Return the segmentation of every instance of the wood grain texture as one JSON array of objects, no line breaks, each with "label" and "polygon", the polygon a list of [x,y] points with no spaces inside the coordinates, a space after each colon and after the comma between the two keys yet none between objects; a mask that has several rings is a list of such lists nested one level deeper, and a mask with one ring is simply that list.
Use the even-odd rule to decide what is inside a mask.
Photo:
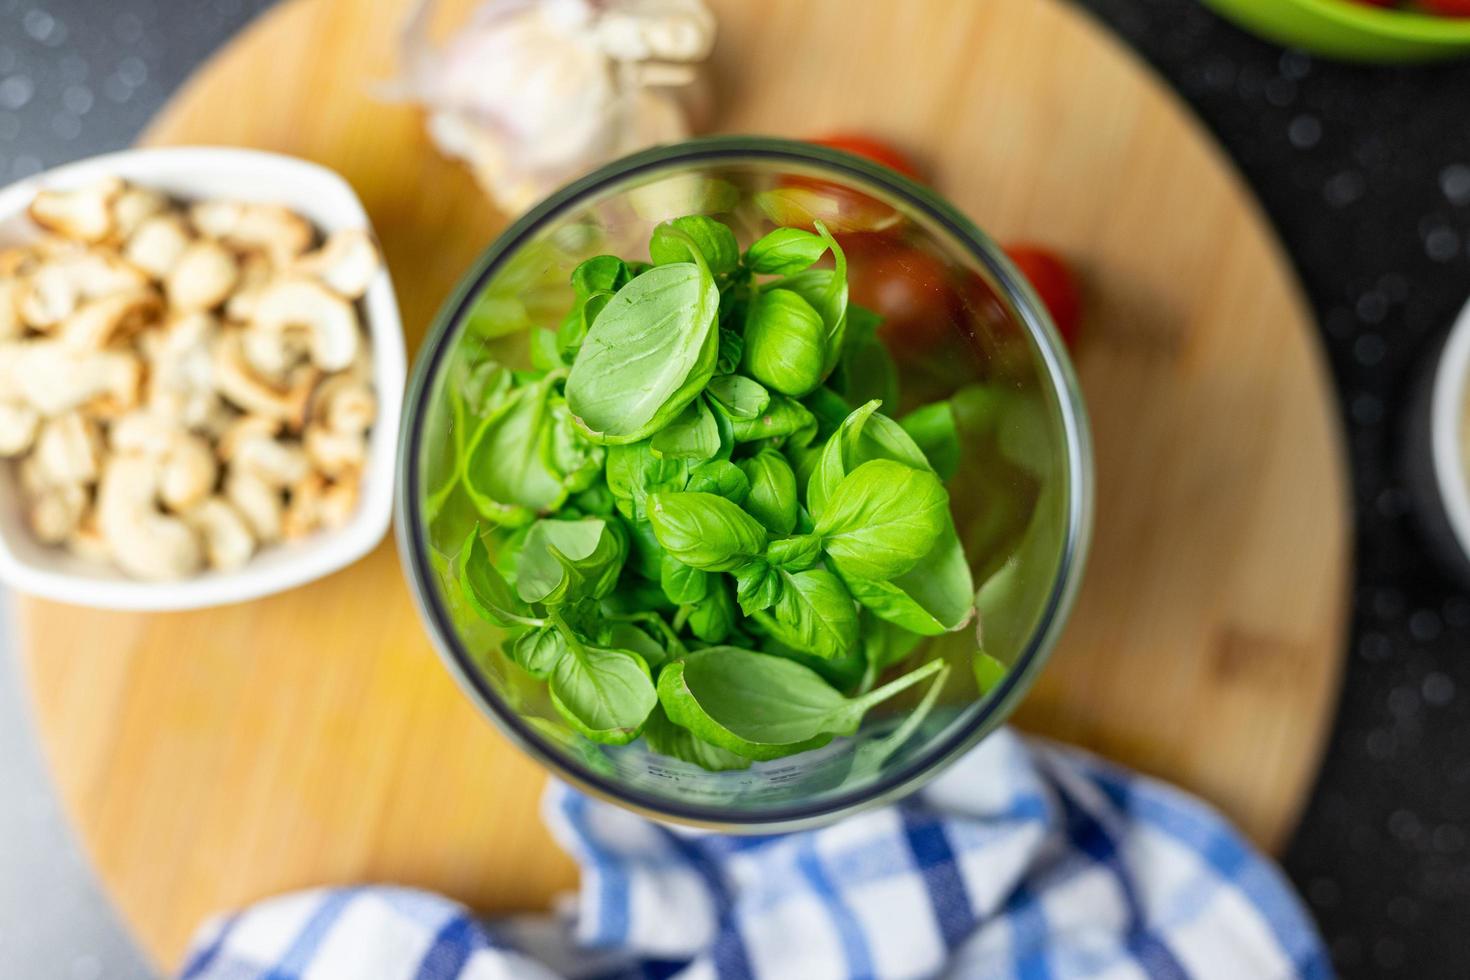
[{"label": "wood grain texture", "polygon": [[[1053,0],[934,0],[875,3],[720,0],[721,38],[714,60],[719,130],[801,135],[847,128],[883,134],[916,151],[945,194],[999,238],[1044,240],[1075,258],[1087,282],[1086,340],[1077,361],[1095,426],[1098,462],[1097,530],[1091,567],[1070,629],[1019,717],[1024,727],[1080,743],[1205,794],[1269,848],[1282,844],[1312,779],[1339,678],[1349,554],[1345,474],[1330,392],[1310,321],[1280,249],[1232,169],[1163,87],[1084,15]],[[202,915],[285,889],[328,882],[394,881],[440,890],[484,910],[533,909],[574,883],[574,872],[536,817],[543,775],[473,711],[435,659],[410,603],[391,542],[351,568],[298,591],[251,604],[196,613],[138,616],[26,603],[24,648],[41,728],[61,793],[105,882],[147,950],[173,965]],[[501,225],[462,169],[435,156],[412,109],[375,102],[372,86],[394,74],[393,32],[403,0],[293,0],[257,22],[194,77],[147,134],[149,142],[253,145],[311,158],[340,170],[362,195],[386,247],[412,348],[458,275]]]}]

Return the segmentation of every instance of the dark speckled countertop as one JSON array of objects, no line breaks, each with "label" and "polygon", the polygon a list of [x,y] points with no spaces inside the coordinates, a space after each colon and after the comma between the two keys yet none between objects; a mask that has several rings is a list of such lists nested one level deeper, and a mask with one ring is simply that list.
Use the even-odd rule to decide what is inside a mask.
[{"label": "dark speckled countertop", "polygon": [[[1470,602],[1470,595],[1427,562],[1397,467],[1407,390],[1418,367],[1470,293],[1470,67],[1366,68],[1330,64],[1250,38],[1189,0],[1079,0],[1142,54],[1189,102],[1239,165],[1284,239],[1320,321],[1349,439],[1357,516],[1357,563],[1352,638],[1340,712],[1318,785],[1284,864],[1319,920],[1342,974],[1349,976],[1470,977]],[[231,35],[269,0],[0,0],[0,182],[129,142],[191,67]],[[56,977],[141,976],[96,903],[83,870],[52,886],[75,891],[44,904],[0,900],[0,962],[9,976]],[[37,802],[45,787],[31,749],[6,743],[27,738],[23,724],[0,723],[0,754],[8,787],[0,796],[0,857],[14,861],[27,847],[72,847],[52,829],[54,804]],[[25,937],[48,932],[35,921],[51,913],[65,917],[69,957],[21,958]],[[14,670],[0,672],[7,703],[16,703]]]}]

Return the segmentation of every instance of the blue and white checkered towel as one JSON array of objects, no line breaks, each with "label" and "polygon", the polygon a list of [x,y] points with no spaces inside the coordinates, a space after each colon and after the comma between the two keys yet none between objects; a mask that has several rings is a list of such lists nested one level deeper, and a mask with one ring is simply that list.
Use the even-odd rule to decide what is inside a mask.
[{"label": "blue and white checkered towel", "polygon": [[1178,791],[1082,754],[1000,732],[904,803],[852,817],[826,829],[778,836],[733,837],[665,828],[554,783],[545,797],[545,815],[558,839],[582,866],[582,892],[560,915],[482,922],[455,902],[421,892],[385,887],[330,888],[272,899],[204,927],[181,976],[211,980],[462,980],[571,977],[798,978],[1014,977],[1019,978],[1313,978],[1333,975],[1314,926],[1281,874],[1210,809]]}]

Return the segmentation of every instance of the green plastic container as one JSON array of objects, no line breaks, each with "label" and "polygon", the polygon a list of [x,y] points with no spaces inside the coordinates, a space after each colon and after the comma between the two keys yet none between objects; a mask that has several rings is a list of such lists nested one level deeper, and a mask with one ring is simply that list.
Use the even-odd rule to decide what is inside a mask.
[{"label": "green plastic container", "polygon": [[1209,6],[1247,29],[1278,42],[1330,58],[1383,63],[1432,61],[1470,55],[1470,19],[1455,19],[1373,7],[1342,0],[1204,0]]}]

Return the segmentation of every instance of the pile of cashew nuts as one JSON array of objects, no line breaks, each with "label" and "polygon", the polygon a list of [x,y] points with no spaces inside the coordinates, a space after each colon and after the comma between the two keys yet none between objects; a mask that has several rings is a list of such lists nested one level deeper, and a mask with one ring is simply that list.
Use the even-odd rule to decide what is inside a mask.
[{"label": "pile of cashew nuts", "polygon": [[378,249],[365,231],[335,232],[320,242],[311,222],[280,206],[224,200],[179,203],[153,190],[111,179],[78,189],[38,192],[28,215],[47,234],[25,247],[0,249],[0,455],[16,459],[30,526],[38,539],[105,562],[136,578],[162,580],[241,566],[263,547],[345,524],[356,510],[370,427],[376,414],[369,349],[357,305],[380,265]]}]

